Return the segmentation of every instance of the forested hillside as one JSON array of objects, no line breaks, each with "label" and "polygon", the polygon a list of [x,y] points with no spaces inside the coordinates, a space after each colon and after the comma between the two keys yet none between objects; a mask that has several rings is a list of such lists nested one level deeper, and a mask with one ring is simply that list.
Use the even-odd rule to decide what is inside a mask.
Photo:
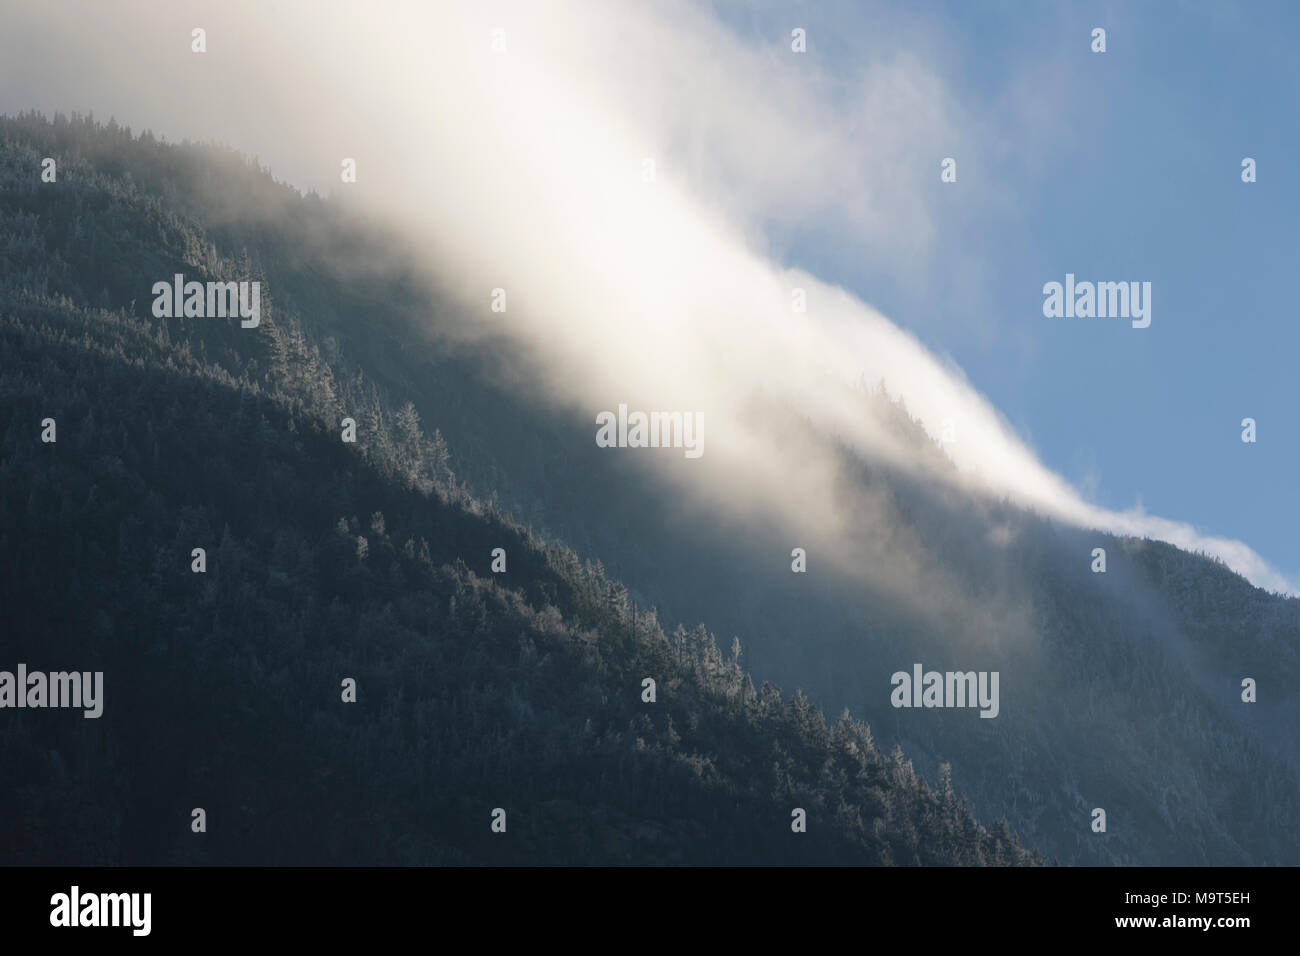
[{"label": "forested hillside", "polygon": [[[588,485],[557,462],[568,438],[537,428],[512,436],[507,422],[526,427],[491,383],[470,392],[481,357],[419,351],[405,324],[433,310],[414,282],[357,268],[372,237],[336,207],[277,184],[253,163],[213,147],[171,146],[84,119],[0,118],[0,375],[0,668],[104,671],[104,716],[55,709],[0,712],[0,863],[518,864],[613,863],[1021,864],[1035,862],[1004,822],[983,828],[939,764],[927,783],[895,746],[883,754],[860,718],[823,719],[825,702],[749,679],[744,629],[723,654],[685,584],[671,616],[661,610],[677,571],[635,521],[611,520],[611,532],[630,535],[625,571],[659,561],[664,577],[648,574],[634,595],[601,564],[610,542],[573,518]],[[154,318],[150,287],[180,271],[188,279],[261,280],[266,290],[258,328],[219,318]],[[40,182],[44,156],[58,156],[58,181]],[[794,808],[807,811],[807,833],[791,832]],[[343,419],[356,420],[356,444],[340,440]],[[192,832],[192,809],[206,810],[207,832]],[[494,809],[506,810],[506,833],[490,829]],[[711,593],[743,596],[719,576]],[[43,420],[54,419],[57,440],[42,442]],[[505,549],[506,571],[491,570],[495,548]],[[194,548],[205,549],[206,570],[193,572]],[[356,702],[341,699],[347,678],[356,681]],[[645,677],[655,680],[655,702],[643,700]]]},{"label": "forested hillside", "polygon": [[[723,732],[691,736],[690,716],[706,717],[644,665],[608,650],[636,628],[636,648],[667,635],[668,656],[686,669],[701,626],[727,650],[739,635],[742,670],[789,693],[802,687],[811,711],[868,721],[883,752],[900,745],[921,778],[966,795],[977,819],[1007,819],[1026,844],[1069,864],[1295,864],[1300,862],[1300,774],[1294,742],[1300,731],[1300,602],[1261,591],[1214,560],[1157,542],[1083,531],[862,454],[800,408],[756,403],[768,426],[782,429],[795,496],[803,451],[832,449],[843,467],[833,506],[845,551],[806,535],[795,541],[761,516],[743,523],[688,505],[630,457],[595,447],[589,417],[554,407],[526,387],[528,357],[485,334],[474,347],[446,330],[480,321],[429,283],[412,250],[363,220],[364,208],[299,194],[240,156],[212,146],[168,146],[112,126],[26,117],[0,121],[0,313],[5,324],[4,542],[6,605],[41,621],[130,607],[141,622],[130,637],[176,637],[156,623],[173,613],[212,638],[221,667],[265,667],[232,651],[292,625],[327,659],[371,646],[339,625],[337,646],[321,642],[323,607],[401,611],[404,589],[336,588],[330,575],[402,572],[408,590],[445,611],[472,571],[480,588],[518,590],[529,608],[594,637],[610,682],[587,666],[543,700],[583,731],[618,730],[643,716],[686,741],[670,753],[757,761],[768,772],[798,748],[762,733],[738,751]],[[1000,671],[1003,701],[996,721],[962,710],[898,710],[890,706],[890,674],[920,661],[930,668]],[[250,330],[229,319],[154,319],[151,286],[179,271],[188,279],[263,280],[262,324]],[[235,569],[217,553],[229,526],[230,544],[262,557],[268,589],[283,605],[274,623],[244,630],[200,602],[225,596],[244,614],[257,602],[224,590]],[[336,663],[306,697],[339,722],[391,703],[397,690]],[[70,521],[71,546],[53,534],[57,514],[83,503],[35,466],[75,467],[101,487],[119,457],[138,485],[94,492],[99,519]],[[532,684],[514,632],[508,653],[491,652],[493,666],[522,668],[519,679],[448,676],[450,683],[510,698]],[[899,404],[863,390],[864,414],[883,412],[921,453],[944,456]],[[722,788],[756,788],[789,836],[790,798],[731,765]],[[15,643],[57,630],[64,640],[99,642],[103,627],[37,625],[20,616],[4,636]],[[184,409],[142,383],[221,390],[244,417],[205,397]],[[117,566],[123,534],[164,570],[138,579]],[[466,569],[444,586],[411,583],[426,541],[431,569]],[[400,693],[401,707],[444,700],[426,673]],[[722,712],[755,707],[764,697],[723,684]],[[67,602],[68,578],[101,584],[112,597]],[[144,609],[145,594],[174,581],[170,612]],[[425,640],[469,650],[426,620],[411,625]],[[605,720],[589,711],[582,689],[625,710]],[[132,532],[168,486],[158,530]],[[483,788],[472,793],[480,817],[509,802]],[[9,712],[5,718],[33,733],[53,715]],[[791,544],[809,548],[809,574],[791,575]],[[342,677],[359,679],[358,704],[337,704]],[[227,704],[256,726],[260,709],[236,694]],[[83,383],[98,363],[121,383],[93,388]],[[109,458],[72,456],[83,443],[110,443]],[[40,182],[41,158],[58,156],[58,183]],[[106,556],[95,575],[82,569],[94,539]],[[189,572],[192,548],[208,548],[207,575]],[[652,819],[689,828],[698,814],[673,811]],[[324,556],[350,542],[348,564],[331,570]],[[58,419],[58,443],[42,445],[40,421]],[[658,679],[658,702],[641,704],[641,679]],[[339,441],[343,417],[357,420],[357,444]],[[263,732],[269,746],[287,746],[283,723]],[[297,473],[305,485],[280,499],[278,483]],[[189,531],[186,507],[203,515],[210,531]],[[1259,682],[1258,702],[1241,701],[1243,678]],[[490,571],[495,547],[506,548],[508,571]],[[1089,570],[1096,547],[1107,551],[1106,574]],[[1091,829],[1093,809],[1106,810],[1107,832]],[[862,810],[867,830],[893,816]],[[487,732],[506,736],[520,725],[504,719]],[[363,474],[388,491],[365,498]],[[458,719],[473,720],[477,706],[456,704]],[[829,772],[813,750],[807,772]],[[393,637],[405,654],[424,645]],[[543,751],[527,744],[520,767]],[[556,731],[585,757],[592,749]],[[464,792],[443,774],[444,794]],[[572,797],[576,815],[594,804]]]}]

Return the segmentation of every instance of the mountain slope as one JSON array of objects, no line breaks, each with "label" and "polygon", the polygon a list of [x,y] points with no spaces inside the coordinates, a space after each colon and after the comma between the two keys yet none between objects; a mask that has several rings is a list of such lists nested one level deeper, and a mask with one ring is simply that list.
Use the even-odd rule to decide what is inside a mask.
[{"label": "mountain slope", "polygon": [[[27,117],[0,121],[0,531],[3,668],[104,671],[104,716],[85,720],[77,711],[5,710],[0,738],[0,818],[7,821],[0,863],[539,863],[1033,863],[1005,822],[982,828],[945,775],[929,787],[897,750],[882,755],[866,725],[846,715],[829,725],[808,698],[753,686],[733,651],[724,657],[704,626],[666,630],[599,566],[537,536],[461,486],[449,468],[454,451],[406,399],[400,344],[375,315],[396,317],[419,301],[415,287],[342,271],[349,235],[332,208],[297,196],[229,153],[165,146],[111,126]],[[261,278],[270,294],[256,330],[225,319],[154,319],[149,289],[178,271],[190,278]],[[41,184],[36,173],[43,155],[60,156],[58,183]],[[357,421],[356,445],[339,440],[344,417]],[[807,833],[791,832],[792,809],[807,810]],[[492,549],[506,550],[507,572],[492,573]],[[235,214],[230,197],[246,196],[252,221]],[[191,831],[192,809],[206,810],[207,832]],[[55,419],[57,441],[41,442],[43,419]],[[507,812],[504,835],[489,828],[497,807]],[[342,701],[341,683],[356,680],[356,703]],[[206,550],[203,574],[192,571],[193,548]],[[656,680],[657,700],[643,701],[644,678]]]},{"label": "mountain slope", "polygon": [[[409,252],[341,203],[301,197],[236,156],[207,149],[165,148],[119,131],[28,118],[4,123],[5,287],[29,297],[58,296],[127,312],[165,342],[159,362],[186,350],[333,430],[344,413],[358,419],[362,454],[402,462],[395,474],[444,485],[454,501],[489,500],[549,542],[560,541],[606,568],[666,625],[743,637],[745,669],[757,679],[802,689],[819,709],[867,720],[886,750],[899,743],[926,779],[938,779],[945,765],[980,819],[1006,817],[1027,842],[1070,864],[1295,864],[1300,862],[1300,781],[1293,742],[1300,730],[1300,602],[1264,593],[1214,561],[1154,542],[1081,531],[852,450],[805,412],[756,397],[754,413],[783,435],[795,497],[803,451],[832,449],[842,466],[833,507],[841,522],[835,538],[790,533],[762,514],[737,517],[684,497],[626,456],[595,447],[588,415],[552,406],[528,388],[530,357],[489,336],[476,348],[460,343],[454,329],[477,320],[424,281]],[[149,288],[178,270],[193,278],[265,278],[264,327],[252,332],[219,320],[154,320],[148,316]],[[1003,700],[997,720],[981,720],[967,710],[894,709],[889,676],[916,663],[940,670],[1000,671]],[[385,438],[407,400],[426,429],[444,438],[455,462],[455,482],[446,476],[445,450],[401,452],[402,442]],[[904,410],[879,394],[861,393],[864,414],[884,414],[921,454],[943,458]],[[60,155],[68,189],[42,186],[33,175],[43,155]],[[447,552],[487,578],[492,543]],[[356,516],[361,530],[372,509],[341,493],[329,521]],[[808,548],[809,574],[790,574],[790,548]],[[1241,680],[1259,680],[1258,703],[1241,702]],[[1108,552],[1107,573],[1090,572],[1095,547]],[[1108,832],[1092,831],[1092,809],[1107,810]],[[561,598],[544,590],[528,599],[538,609]],[[508,582],[521,571],[512,554]]]}]

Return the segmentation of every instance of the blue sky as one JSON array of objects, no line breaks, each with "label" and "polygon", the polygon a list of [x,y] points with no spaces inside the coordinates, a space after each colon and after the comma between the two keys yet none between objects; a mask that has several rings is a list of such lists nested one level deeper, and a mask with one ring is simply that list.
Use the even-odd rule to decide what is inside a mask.
[{"label": "blue sky", "polygon": [[[1010,163],[985,162],[996,152],[986,137],[953,141],[946,154],[958,159],[958,183],[942,185],[930,143],[913,155],[935,192],[933,247],[923,269],[906,270],[854,246],[838,229],[785,235],[783,259],[851,289],[939,353],[949,355],[1049,465],[1101,506],[1121,510],[1137,506],[1249,544],[1290,578],[1300,577],[1300,547],[1289,519],[1300,458],[1300,391],[1294,375],[1300,340],[1291,308],[1297,249],[1299,149],[1294,109],[1300,90],[1300,11],[1287,4],[977,4],[783,5],[748,14],[727,3],[715,8],[742,35],[807,29],[809,53],[833,73],[907,50],[943,79],[956,113],[999,133]],[[1071,271],[1080,279],[1151,281],[1153,324],[1142,330],[1118,320],[1044,318],[1042,285]],[[998,109],[1027,77],[1042,80],[1041,121],[1026,129],[999,120]],[[1258,422],[1258,443],[1242,443],[1240,421],[1249,416]],[[1248,155],[1258,162],[1258,182],[1242,183],[1240,163]],[[1090,51],[1091,30],[1107,29],[1107,53]]]}]

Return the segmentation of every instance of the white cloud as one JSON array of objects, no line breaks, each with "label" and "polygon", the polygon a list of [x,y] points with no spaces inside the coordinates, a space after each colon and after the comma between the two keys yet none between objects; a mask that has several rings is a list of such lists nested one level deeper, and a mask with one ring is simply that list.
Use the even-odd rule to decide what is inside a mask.
[{"label": "white cloud", "polygon": [[[673,4],[390,4],[380,12],[371,4],[124,4],[8,10],[0,49],[10,73],[0,108],[88,109],[169,135],[228,141],[300,184],[335,188],[340,158],[357,157],[360,180],[350,198],[418,245],[432,274],[467,306],[458,336],[506,333],[543,373],[546,393],[586,418],[622,402],[645,408],[701,410],[708,420],[705,465],[679,459],[664,476],[735,512],[767,511],[794,526],[833,536],[839,523],[829,505],[836,476],[830,461],[787,459],[778,434],[749,413],[756,390],[792,405],[866,452],[920,468],[920,458],[843,396],[861,378],[884,378],[936,438],[945,420],[957,420],[960,440],[949,448],[964,482],[1071,522],[1207,550],[1263,587],[1294,589],[1247,546],[1156,517],[1097,509],[1043,464],[961,373],[853,295],[770,259],[764,228],[840,230],[901,268],[930,249],[935,225],[921,182],[936,178],[945,143],[982,127],[964,121],[940,78],[904,49],[849,76],[828,76],[811,57],[790,54],[787,35],[744,43],[699,7]],[[492,287],[508,289],[509,312],[495,317],[486,308]],[[189,53],[189,28],[208,29],[209,54]],[[808,290],[809,312],[791,313],[790,289]],[[489,49],[494,27],[506,29],[507,53]],[[640,178],[645,157],[656,159],[657,182]],[[803,496],[789,495],[791,470],[797,470]],[[917,153],[934,156],[934,168],[916,166]]]}]

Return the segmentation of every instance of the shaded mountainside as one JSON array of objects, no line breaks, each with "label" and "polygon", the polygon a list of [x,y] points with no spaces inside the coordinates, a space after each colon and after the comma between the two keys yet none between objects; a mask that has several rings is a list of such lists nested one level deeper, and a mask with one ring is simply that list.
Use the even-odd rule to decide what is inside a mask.
[{"label": "shaded mountainside", "polygon": [[[1213,560],[1155,542],[1081,531],[860,456],[795,409],[766,405],[759,412],[782,429],[788,461],[831,447],[843,465],[834,509],[857,553],[832,561],[821,543],[797,541],[761,520],[732,524],[663,488],[635,457],[596,448],[588,416],[554,409],[518,384],[526,358],[487,337],[482,347],[451,346],[443,330],[476,321],[399,266],[404,250],[339,204],[301,196],[235,154],[210,147],[166,147],[115,128],[28,118],[0,121],[0,293],[4,316],[48,337],[75,326],[60,316],[102,308],[79,335],[114,326],[131,345],[103,344],[123,368],[196,367],[238,392],[274,401],[301,435],[323,428],[333,447],[343,414],[358,421],[359,445],[348,448],[407,488],[500,523],[523,522],[547,553],[563,541],[643,608],[653,606],[664,631],[742,636],[745,669],[755,680],[803,690],[817,710],[867,721],[884,751],[900,745],[923,779],[950,779],[980,820],[1007,819],[1025,843],[1069,864],[1299,864],[1300,783],[1294,741],[1300,733],[1300,602],[1265,593]],[[221,319],[158,320],[148,314],[152,284],[181,270],[191,279],[264,279],[262,326],[252,331]],[[894,710],[889,675],[917,661],[938,669],[1001,671],[1001,713],[990,721],[963,710]],[[523,591],[532,608],[554,605],[572,626],[603,631],[564,602],[564,590],[528,592],[530,559],[488,535],[443,550],[435,566],[461,558],[476,575]],[[394,510],[358,501],[349,491],[330,504],[328,528],[344,517],[363,537],[372,511],[383,510],[389,536],[441,547],[424,527],[397,527]],[[900,405],[863,393],[864,411],[883,411],[919,451],[941,455]],[[44,373],[27,371],[22,388],[36,429]],[[168,413],[151,398],[130,403],[146,430]],[[788,554],[794,542],[810,546],[810,574],[791,575]],[[59,156],[60,183],[41,185],[36,174],[42,156]],[[490,574],[490,549],[510,551],[508,575]],[[1242,677],[1260,680],[1258,704],[1240,702]],[[1107,574],[1089,572],[1094,547],[1108,551]],[[1095,806],[1107,810],[1108,832],[1090,830]],[[225,511],[209,519],[218,533],[235,517]],[[408,441],[417,426],[434,435],[426,444]],[[235,450],[212,459],[253,465]],[[315,549],[320,530],[296,530]],[[630,607],[613,628],[630,628]]]},{"label": "shaded mountainside", "polygon": [[[932,787],[897,749],[878,751],[869,728],[846,713],[828,725],[812,700],[754,685],[741,665],[738,642],[724,655],[705,626],[668,625],[595,562],[510,517],[468,489],[452,474],[463,434],[474,462],[474,492],[492,491],[475,417],[494,414],[485,387],[477,404],[463,374],[436,386],[461,398],[431,409],[415,378],[442,372],[402,365],[401,317],[418,303],[414,285],[347,274],[336,263],[359,251],[339,212],[272,182],[263,170],[216,149],[166,146],[113,127],[32,117],[0,120],[0,600],[6,610],[0,669],[103,670],[105,714],[90,720],[71,710],[0,711],[0,863],[830,863],[1023,864],[1031,858],[1005,822],[982,828],[942,766]],[[152,285],[183,271],[189,279],[260,279],[266,283],[261,325],[242,330],[236,320],[154,318],[149,311]],[[57,184],[40,184],[41,157],[60,157]],[[357,420],[357,444],[340,441],[340,420]],[[791,832],[791,808],[808,812],[808,833]],[[208,832],[191,833],[191,808],[206,811]],[[492,549],[505,548],[509,570],[490,572]],[[40,442],[42,419],[57,421],[57,442]],[[206,549],[206,572],[191,572],[191,549]],[[507,833],[489,828],[494,807],[507,811]],[[356,703],[339,699],[343,678],[358,683]],[[657,703],[642,702],[643,678],[657,681]],[[231,211],[231,195],[260,212]]]}]

